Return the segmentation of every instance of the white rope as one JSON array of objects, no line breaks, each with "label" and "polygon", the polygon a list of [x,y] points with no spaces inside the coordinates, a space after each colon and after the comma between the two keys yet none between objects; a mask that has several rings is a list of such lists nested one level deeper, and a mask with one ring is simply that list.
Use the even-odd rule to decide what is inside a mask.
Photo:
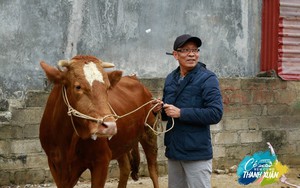
[{"label": "white rope", "polygon": [[[97,124],[102,124],[104,120],[105,119],[109,117],[113,117],[117,120],[119,118],[112,114],[107,115],[102,118],[97,119],[97,118],[92,117],[85,114],[83,114],[78,111],[71,106],[68,100],[65,87],[63,87],[62,92],[63,99],[68,108],[67,114],[71,117],[71,120],[73,128],[78,136],[79,136],[78,132],[74,124],[72,115],[80,118],[89,120],[97,122]],[[96,133],[95,132],[92,136],[92,138],[94,138]]]},{"label": "white rope", "polygon": [[[73,108],[70,104],[67,96],[65,87],[63,87],[62,92],[63,99],[68,108],[67,114],[71,117],[71,119],[72,125],[77,135],[79,136],[79,135],[74,124],[72,115],[77,117],[93,121],[97,122],[98,124],[102,124],[104,120],[105,119],[109,117],[114,117],[116,121],[121,118],[125,117],[133,113],[134,113],[142,108],[156,100],[156,99],[151,100],[134,110],[129,112],[125,114],[120,116],[116,114],[116,113],[112,107],[108,102],[108,104],[114,114],[110,114],[98,119],[87,115],[80,112]],[[174,127],[174,118],[172,118],[172,126],[168,129],[165,131],[158,131],[153,128],[154,127],[161,122],[161,114],[159,113],[156,117],[156,118],[155,122],[152,128],[147,122],[148,119],[150,114],[154,108],[158,105],[161,105],[158,103],[154,105],[148,112],[144,122],[145,126],[147,126],[157,135],[168,132],[169,131]]]},{"label": "white rope", "polygon": [[[172,124],[170,128],[164,131],[157,131],[148,124],[147,121],[148,118],[153,109],[157,106],[161,104],[158,103],[154,105],[149,111],[145,119],[145,125],[149,127],[154,133],[156,135],[158,135],[169,132],[172,128],[173,130],[174,124],[174,118],[170,118],[172,119]],[[161,122],[161,111],[156,115],[156,119],[154,124],[153,127],[156,127],[154,126],[160,124],[161,128],[162,127]],[[151,102],[155,100],[155,99],[151,101]]]},{"label": "white rope", "polygon": [[115,116],[119,117],[117,118],[119,119],[129,115],[139,110],[144,107],[150,103],[156,99],[149,101],[136,109],[125,114],[120,116],[116,114],[111,105],[109,103],[109,105]]},{"label": "white rope", "polygon": [[[172,126],[168,129],[165,131],[158,131],[153,128],[154,127],[161,122],[161,111],[158,115],[157,113],[156,119],[152,128],[148,123],[147,122],[147,121],[149,117],[150,113],[152,113],[152,111],[156,106],[161,105],[158,103],[154,105],[148,112],[144,122],[145,126],[147,126],[153,131],[155,135],[157,135],[168,132],[169,131],[174,127],[174,118],[172,118]],[[154,100],[151,100],[134,110],[125,114],[121,116],[117,115],[113,109],[109,103],[109,105],[114,114],[118,117],[118,119],[125,117],[137,111],[156,100],[157,99],[152,99]]]}]

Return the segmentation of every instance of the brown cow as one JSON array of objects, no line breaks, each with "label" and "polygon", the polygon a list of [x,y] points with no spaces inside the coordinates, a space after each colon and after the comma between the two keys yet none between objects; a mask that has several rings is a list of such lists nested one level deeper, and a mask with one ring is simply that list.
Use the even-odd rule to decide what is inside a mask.
[{"label": "brown cow", "polygon": [[[55,182],[58,188],[71,188],[76,184],[81,174],[88,168],[91,173],[91,180],[92,188],[104,187],[108,171],[109,162],[114,159],[118,160],[120,171],[120,181],[118,187],[126,187],[127,182],[130,171],[130,165],[128,157],[129,152],[132,148],[136,148],[139,141],[144,149],[147,161],[149,173],[155,188],[158,188],[157,161],[157,147],[156,136],[143,124],[151,106],[150,104],[129,115],[119,118],[121,116],[134,110],[151,100],[152,96],[148,90],[134,77],[127,76],[122,77],[122,71],[113,71],[108,73],[103,70],[103,67],[111,66],[92,56],[76,56],[69,61],[60,61],[59,63],[65,70],[59,70],[41,61],[41,66],[45,72],[48,78],[54,85],[47,102],[40,126],[40,138],[41,144],[48,158],[48,163]],[[154,117],[151,112],[147,122],[150,125],[154,123]]]}]

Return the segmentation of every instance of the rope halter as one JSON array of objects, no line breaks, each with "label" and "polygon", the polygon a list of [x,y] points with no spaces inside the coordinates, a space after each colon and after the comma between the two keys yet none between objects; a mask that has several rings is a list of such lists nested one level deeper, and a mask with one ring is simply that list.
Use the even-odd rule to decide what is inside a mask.
[{"label": "rope halter", "polygon": [[[74,124],[73,120],[73,116],[77,116],[76,117],[88,120],[93,121],[100,125],[100,124],[104,124],[103,123],[106,118],[113,117],[115,120],[115,122],[118,118],[118,116],[114,114],[110,114],[98,119],[87,115],[80,112],[75,109],[70,105],[67,95],[65,87],[63,87],[62,92],[63,99],[68,108],[68,109],[67,113],[69,117],[70,116],[72,124],[74,130],[77,135],[78,136],[79,136],[78,132]],[[97,138],[96,132],[92,134],[91,138],[94,140],[98,139]]]},{"label": "rope halter", "polygon": [[[116,114],[116,113],[112,107],[108,102],[108,104],[111,110],[114,114],[110,114],[98,119],[87,115],[85,114],[83,114],[75,109],[71,106],[68,100],[66,91],[65,87],[63,87],[62,92],[63,99],[68,108],[67,114],[70,116],[73,128],[78,137],[79,135],[73,121],[73,116],[74,116],[92,121],[98,122],[96,123],[98,124],[102,124],[106,118],[113,117],[115,120],[116,121],[121,118],[125,117],[133,113],[134,113],[142,108],[156,100],[156,99],[151,100],[146,103],[142,105],[136,109],[130,112],[120,116]],[[168,130],[162,131],[157,131],[155,127],[160,124],[161,122],[161,116],[159,115],[156,116],[156,119],[154,125],[153,124],[154,127],[151,127],[147,122],[148,119],[150,114],[152,111],[158,104],[155,104],[148,112],[144,122],[145,126],[147,126],[153,131],[155,135],[157,135],[168,132],[169,131],[174,127],[174,120],[172,117],[172,125]],[[98,132],[96,132],[91,135],[91,138],[94,140],[98,139],[96,133]],[[161,128],[162,130],[162,126],[160,126]]]}]

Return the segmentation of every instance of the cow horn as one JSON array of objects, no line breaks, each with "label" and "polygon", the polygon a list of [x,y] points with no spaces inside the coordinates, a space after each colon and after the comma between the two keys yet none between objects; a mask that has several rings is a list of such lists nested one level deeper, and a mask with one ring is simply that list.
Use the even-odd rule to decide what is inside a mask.
[{"label": "cow horn", "polygon": [[104,68],[111,68],[116,66],[112,63],[106,62],[102,62],[101,66]]},{"label": "cow horn", "polygon": [[60,60],[57,64],[58,69],[61,71],[63,71],[63,68],[61,67],[66,67],[71,63],[67,60]]}]

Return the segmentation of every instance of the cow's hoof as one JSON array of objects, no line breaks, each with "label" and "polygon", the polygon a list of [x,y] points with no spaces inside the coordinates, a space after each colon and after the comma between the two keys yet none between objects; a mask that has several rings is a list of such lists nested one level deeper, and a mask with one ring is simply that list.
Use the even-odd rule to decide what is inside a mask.
[{"label": "cow's hoof", "polygon": [[131,175],[131,176],[134,181],[138,181],[139,177],[140,176],[136,173],[132,172]]}]

